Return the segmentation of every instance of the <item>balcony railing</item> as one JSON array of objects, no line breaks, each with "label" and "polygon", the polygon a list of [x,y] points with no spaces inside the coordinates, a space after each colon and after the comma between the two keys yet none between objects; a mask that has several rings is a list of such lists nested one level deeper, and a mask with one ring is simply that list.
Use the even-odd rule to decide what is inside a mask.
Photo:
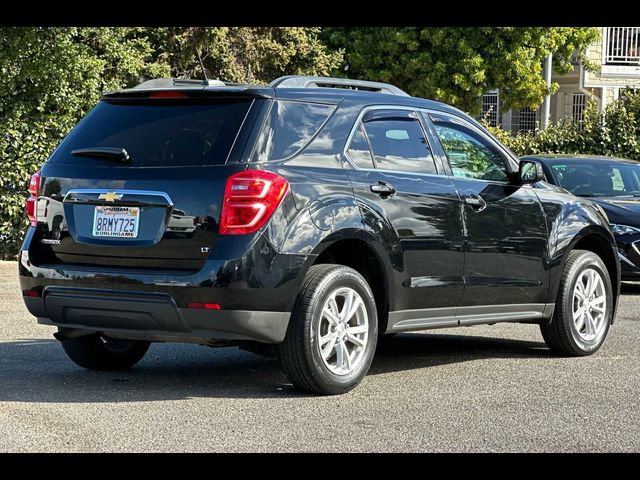
[{"label": "balcony railing", "polygon": [[640,27],[605,27],[605,43],[606,47],[605,64],[610,65],[631,65],[635,66],[640,65]]}]

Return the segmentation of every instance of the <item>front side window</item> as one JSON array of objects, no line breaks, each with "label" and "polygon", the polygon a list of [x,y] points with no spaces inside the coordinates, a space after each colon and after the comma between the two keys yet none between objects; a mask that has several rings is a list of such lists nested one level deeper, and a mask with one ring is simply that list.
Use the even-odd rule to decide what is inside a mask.
[{"label": "front side window", "polygon": [[379,169],[432,174],[436,174],[436,168],[429,144],[419,123],[416,119],[408,117],[404,119],[388,119],[382,118],[369,121],[364,123],[364,127],[371,146],[376,166]]},{"label": "front side window", "polygon": [[485,139],[469,128],[462,125],[436,116],[433,120],[435,129],[447,156],[454,176],[457,177],[496,181],[508,181],[508,175],[503,156]]}]

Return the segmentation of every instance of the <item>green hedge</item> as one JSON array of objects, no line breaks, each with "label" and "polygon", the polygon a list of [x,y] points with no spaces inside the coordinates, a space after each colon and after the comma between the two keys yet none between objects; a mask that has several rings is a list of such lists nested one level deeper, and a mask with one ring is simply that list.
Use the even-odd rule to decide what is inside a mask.
[{"label": "green hedge", "polygon": [[607,155],[636,160],[640,160],[640,93],[630,93],[607,107],[601,114],[594,103],[590,102],[586,108],[583,121],[581,125],[571,121],[565,121],[550,126],[544,130],[531,133],[514,135],[499,128],[488,127],[495,136],[519,156],[533,154],[553,153]]}]

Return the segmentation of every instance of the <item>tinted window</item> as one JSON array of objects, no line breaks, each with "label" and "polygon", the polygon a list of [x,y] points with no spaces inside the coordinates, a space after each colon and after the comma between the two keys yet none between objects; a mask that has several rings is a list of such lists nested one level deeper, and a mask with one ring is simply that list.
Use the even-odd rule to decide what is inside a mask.
[{"label": "tinted window", "polygon": [[71,150],[95,147],[123,147],[131,155],[131,167],[202,165],[224,164],[252,101],[242,101],[206,103],[164,102],[125,104],[103,102],[99,103],[71,133],[51,158],[52,162],[79,164],[97,163],[105,164],[104,160],[71,156]]},{"label": "tinted window", "polygon": [[347,153],[352,162],[361,168],[373,168],[373,161],[367,140],[362,129],[362,125],[358,125],[351,142]]},{"label": "tinted window", "polygon": [[283,159],[291,156],[304,147],[318,131],[322,125],[336,107],[332,105],[279,100],[274,102],[270,112],[268,121],[260,135],[256,151],[255,161],[265,161]]},{"label": "tinted window", "polygon": [[436,131],[447,156],[454,176],[458,177],[500,181],[506,181],[508,177],[507,172],[502,154],[498,151],[484,138],[472,130],[460,124],[448,121],[439,117],[433,119]]},{"label": "tinted window", "polygon": [[381,169],[425,173],[436,173],[435,164],[426,138],[417,120],[410,118],[405,119],[380,119],[367,122],[363,125],[370,142],[375,161],[376,167]]},{"label": "tinted window", "polygon": [[590,161],[589,160],[550,164],[557,184],[577,195],[586,196],[612,196],[635,195],[640,194],[640,165],[617,163],[612,163],[604,161]]}]

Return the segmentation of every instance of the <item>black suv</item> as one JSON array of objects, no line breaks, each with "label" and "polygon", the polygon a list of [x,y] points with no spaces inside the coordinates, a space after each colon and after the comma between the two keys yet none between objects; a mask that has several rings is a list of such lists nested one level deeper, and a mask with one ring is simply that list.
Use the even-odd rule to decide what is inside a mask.
[{"label": "black suv", "polygon": [[602,209],[588,200],[572,196],[548,184],[538,161],[519,161],[472,118],[451,106],[409,96],[392,85],[341,79],[293,76],[279,78],[267,86],[227,84],[217,81],[152,80],[130,89],[105,94],[99,104],[78,124],[31,180],[27,211],[31,223],[20,254],[19,272],[25,305],[40,323],[59,327],[55,336],[74,363],[93,370],[124,369],[141,360],[151,342],[191,342],[210,346],[276,344],[285,373],[297,388],[325,394],[344,393],[358,384],[369,369],[379,336],[400,332],[501,322],[538,323],[547,346],[563,355],[590,355],[602,345],[614,318],[619,292],[620,268],[612,230]]}]

